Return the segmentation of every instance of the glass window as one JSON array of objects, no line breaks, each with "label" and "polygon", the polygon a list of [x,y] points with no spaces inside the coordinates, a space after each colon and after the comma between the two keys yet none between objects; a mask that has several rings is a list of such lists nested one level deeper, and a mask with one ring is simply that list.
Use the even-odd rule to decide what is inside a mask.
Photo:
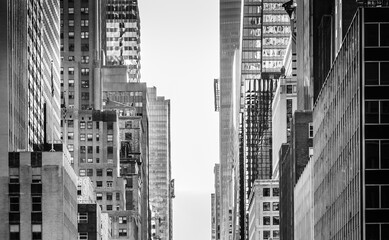
[{"label": "glass window", "polygon": [[17,196],[10,196],[10,211],[13,212],[19,212],[19,197]]},{"label": "glass window", "polygon": [[381,186],[381,208],[389,208],[389,186]]},{"label": "glass window", "polygon": [[120,199],[120,193],[117,192],[116,195],[116,200],[119,201]]},{"label": "glass window", "polygon": [[86,153],[86,146],[80,146],[80,152],[82,153]]},{"label": "glass window", "polygon": [[378,224],[366,224],[366,239],[378,239],[376,240],[380,239],[379,234],[380,236],[380,225]]},{"label": "glass window", "polygon": [[86,139],[85,134],[80,134],[80,141],[85,141]]},{"label": "glass window", "polygon": [[93,141],[93,134],[87,134],[87,140],[89,141]]},{"label": "glass window", "polygon": [[111,169],[107,169],[106,176],[109,177],[113,177],[113,170]]},{"label": "glass window", "polygon": [[89,88],[89,80],[82,80],[81,83],[81,87],[84,88]]},{"label": "glass window", "polygon": [[81,61],[83,63],[89,63],[89,56],[82,56]]},{"label": "glass window", "polygon": [[378,85],[379,71],[379,66],[378,62],[369,62],[365,63],[365,84],[368,85]]},{"label": "glass window", "polygon": [[365,24],[365,45],[368,46],[378,46],[378,24]]},{"label": "glass window", "polygon": [[81,99],[84,100],[89,100],[89,92],[81,92]]},{"label": "glass window", "polygon": [[86,159],[84,158],[80,158],[80,163],[86,163]]},{"label": "glass window", "polygon": [[74,8],[68,8],[68,13],[70,14],[74,14]]},{"label": "glass window", "polygon": [[112,142],[113,140],[113,134],[108,134],[107,136],[107,140],[108,142]]},{"label": "glass window", "polygon": [[263,231],[263,238],[267,240],[268,239],[270,238],[270,231]]},{"label": "glass window", "polygon": [[279,188],[273,188],[273,196],[279,196]]},{"label": "glass window", "polygon": [[96,169],[96,176],[103,176],[103,169]]},{"label": "glass window", "polygon": [[263,211],[270,211],[270,202],[263,202]]},{"label": "glass window", "polygon": [[93,176],[93,169],[87,169],[87,176]]},{"label": "glass window", "polygon": [[280,237],[279,230],[274,230],[273,233],[273,238],[279,238]]},{"label": "glass window", "polygon": [[89,32],[85,31],[86,32],[81,32],[81,38],[84,39],[88,39],[89,37]]},{"label": "glass window", "polygon": [[72,132],[68,132],[68,140],[73,140],[74,138],[74,133]]},{"label": "glass window", "polygon": [[98,187],[102,187],[102,181],[96,181],[96,186]]},{"label": "glass window", "polygon": [[366,101],[365,104],[365,122],[368,123],[379,123],[379,112],[378,101]]},{"label": "glass window", "polygon": [[119,229],[119,236],[127,236],[127,229]]},{"label": "glass window", "polygon": [[88,213],[78,213],[78,223],[88,223]]},{"label": "glass window", "polygon": [[111,201],[112,201],[112,193],[108,193],[110,192],[106,193],[106,200]]},{"label": "glass window", "polygon": [[93,127],[93,122],[89,121],[87,123],[87,127],[88,129],[92,129]]},{"label": "glass window", "polygon": [[275,211],[279,211],[279,202],[273,202],[272,206],[273,204],[273,206],[272,210]]},{"label": "glass window", "polygon": [[263,218],[263,225],[270,225],[270,216],[266,216],[264,217]]},{"label": "glass window", "polygon": [[366,186],[366,208],[379,208],[379,186]]},{"label": "glass window", "polygon": [[86,232],[82,232],[78,233],[78,240],[88,240],[88,233]]},{"label": "glass window", "polygon": [[389,224],[381,224],[381,239],[389,239]]},{"label": "glass window", "polygon": [[93,146],[88,146],[88,147],[87,150],[88,148],[88,153],[93,153]]},{"label": "glass window", "polygon": [[68,70],[68,74],[70,75],[74,75],[74,67],[69,67]]},{"label": "glass window", "polygon": [[126,224],[127,222],[127,217],[125,216],[121,217],[119,217],[119,223],[122,224]]},{"label": "glass window", "polygon": [[380,26],[380,46],[389,46],[389,24],[385,24],[381,23]]},{"label": "glass window", "polygon": [[42,238],[42,225],[40,224],[32,224],[32,240],[41,240]]},{"label": "glass window", "polygon": [[389,62],[381,62],[380,65],[380,85],[389,85]]},{"label": "glass window", "polygon": [[69,39],[74,39],[74,32],[73,31],[69,31],[69,35],[68,33]]},{"label": "glass window", "polygon": [[366,141],[365,148],[365,163],[366,169],[378,169],[379,167],[379,141]]},{"label": "glass window", "polygon": [[263,188],[263,196],[268,197],[270,197],[270,188]]},{"label": "glass window", "polygon": [[96,199],[98,200],[102,200],[102,195],[104,194],[100,193],[96,193]]},{"label": "glass window", "polygon": [[40,196],[33,196],[32,199],[32,211],[35,212],[41,212],[42,210],[42,197]]},{"label": "glass window", "polygon": [[381,168],[386,169],[388,169],[389,167],[389,141],[387,141],[381,140],[381,155],[380,153],[381,159]]},{"label": "glass window", "polygon": [[87,161],[89,163],[93,163],[93,158],[88,158]]},{"label": "glass window", "polygon": [[113,186],[113,182],[111,181],[107,181],[106,184],[107,182],[107,187],[112,187]]},{"label": "glass window", "polygon": [[279,225],[280,221],[279,216],[273,216],[273,225]]},{"label": "glass window", "polygon": [[112,205],[107,205],[106,207],[107,211],[112,211]]},{"label": "glass window", "polygon": [[381,101],[380,103],[381,107],[380,112],[380,123],[389,123],[389,101]]},{"label": "glass window", "polygon": [[96,146],[96,153],[97,153],[101,152],[99,150],[99,146]]},{"label": "glass window", "polygon": [[79,172],[79,176],[86,176],[86,170],[84,169],[80,169]]},{"label": "glass window", "polygon": [[89,70],[90,72],[89,68],[82,68],[81,71],[81,75],[85,76],[89,75]]},{"label": "glass window", "polygon": [[108,146],[107,149],[108,154],[113,154],[113,147],[112,146]]},{"label": "glass window", "polygon": [[86,124],[85,121],[80,121],[80,127],[81,129],[85,129]]}]

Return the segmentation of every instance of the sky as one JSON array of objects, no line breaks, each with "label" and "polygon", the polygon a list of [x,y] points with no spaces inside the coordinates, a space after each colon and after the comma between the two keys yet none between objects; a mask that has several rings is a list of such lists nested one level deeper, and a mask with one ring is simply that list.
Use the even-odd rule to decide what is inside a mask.
[{"label": "sky", "polygon": [[210,196],[214,189],[214,181],[213,168],[215,163],[219,162],[219,126],[218,113],[214,112],[213,79],[219,77],[219,0],[198,0],[194,1],[184,0],[140,0],[139,5],[141,24],[141,81],[146,82],[149,87],[153,86],[157,87],[157,94],[171,100],[171,134],[172,176],[175,180],[175,193],[176,197],[173,201],[173,240],[204,240],[211,239],[211,205]]}]

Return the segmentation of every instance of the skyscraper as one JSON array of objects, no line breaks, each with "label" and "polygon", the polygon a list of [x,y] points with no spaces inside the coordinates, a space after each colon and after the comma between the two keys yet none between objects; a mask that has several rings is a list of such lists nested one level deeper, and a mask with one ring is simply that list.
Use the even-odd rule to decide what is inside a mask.
[{"label": "skyscraper", "polygon": [[172,218],[171,214],[172,202],[172,198],[170,188],[170,183],[172,179],[171,174],[170,131],[170,100],[168,100],[163,97],[157,95],[157,89],[155,87],[147,89],[148,104],[149,136],[149,200],[151,209],[155,212],[159,222],[159,232],[156,233],[155,239],[168,240],[172,240]]},{"label": "skyscraper", "polygon": [[234,83],[233,82],[233,63],[235,50],[239,48],[240,30],[241,0],[220,0],[220,81],[219,79],[220,97],[219,124],[220,154],[221,183],[220,210],[220,239],[225,240],[229,239],[233,236],[230,233],[231,227],[229,221],[229,212],[233,205],[232,190],[232,176],[235,152],[231,145],[233,145],[235,132],[232,126],[234,118],[232,108]]}]

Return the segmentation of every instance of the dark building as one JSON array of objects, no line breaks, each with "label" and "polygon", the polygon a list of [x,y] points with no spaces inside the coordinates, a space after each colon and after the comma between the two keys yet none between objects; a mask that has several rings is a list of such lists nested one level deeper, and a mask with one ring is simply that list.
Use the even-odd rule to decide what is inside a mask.
[{"label": "dark building", "polygon": [[296,111],[294,114],[291,131],[291,139],[290,143],[282,145],[280,152],[281,165],[280,178],[280,186],[281,190],[280,199],[280,239],[293,239],[294,233],[294,188],[298,180],[310,159],[312,154],[313,140],[312,111]]},{"label": "dark building", "polygon": [[380,7],[374,8],[359,8],[353,19],[342,45],[324,83],[316,101],[313,114],[314,124],[314,155],[313,159],[314,187],[314,238],[318,240],[329,239],[389,239],[389,233],[388,228],[389,218],[387,213],[389,194],[387,171],[388,161],[389,130],[388,125],[389,105],[388,90],[389,78],[388,67],[389,54],[388,50],[389,10],[386,6],[382,6],[382,1],[368,1]]},{"label": "dark building", "polygon": [[85,239],[93,239],[97,240],[101,239],[101,228],[100,209],[99,204],[95,203],[91,203],[89,204],[78,204],[78,225],[79,239],[84,239],[82,238],[86,237]]}]

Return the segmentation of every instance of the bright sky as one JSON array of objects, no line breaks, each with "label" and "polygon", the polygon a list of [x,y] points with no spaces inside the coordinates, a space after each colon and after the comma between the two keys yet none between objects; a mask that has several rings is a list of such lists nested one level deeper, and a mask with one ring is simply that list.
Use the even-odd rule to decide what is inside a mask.
[{"label": "bright sky", "polygon": [[219,161],[218,114],[214,112],[213,97],[213,79],[219,77],[219,7],[218,0],[163,0],[139,0],[141,27],[141,66],[142,82],[146,82],[150,86],[156,86],[158,95],[162,95],[171,100],[171,136],[172,166],[173,176],[176,185],[176,197],[173,204],[174,214],[173,220],[174,240],[207,240],[211,238],[210,195],[214,190],[213,165]]}]

